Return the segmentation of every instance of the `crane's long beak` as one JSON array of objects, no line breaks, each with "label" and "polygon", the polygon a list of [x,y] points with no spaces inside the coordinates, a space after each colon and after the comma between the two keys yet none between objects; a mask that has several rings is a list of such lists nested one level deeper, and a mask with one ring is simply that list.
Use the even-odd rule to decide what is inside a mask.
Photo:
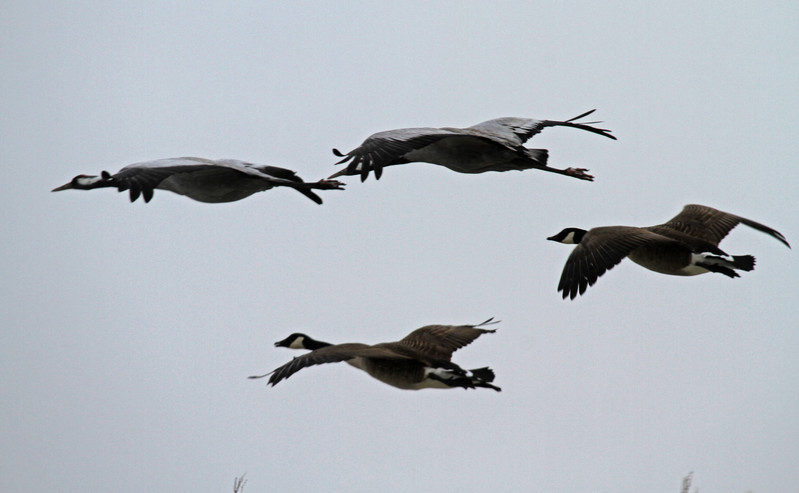
[{"label": "crane's long beak", "polygon": [[339,177],[348,175],[347,174],[347,169],[345,168],[341,170],[326,178],[326,180],[332,180]]},{"label": "crane's long beak", "polygon": [[72,182],[70,182],[63,185],[55,188],[50,192],[55,192],[65,190],[74,188]]}]

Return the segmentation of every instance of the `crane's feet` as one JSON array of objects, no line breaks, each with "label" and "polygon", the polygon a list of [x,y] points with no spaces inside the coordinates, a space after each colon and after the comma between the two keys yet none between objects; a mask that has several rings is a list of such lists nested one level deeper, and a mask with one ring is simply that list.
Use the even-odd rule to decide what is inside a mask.
[{"label": "crane's feet", "polygon": [[590,181],[594,181],[594,176],[587,173],[588,169],[582,168],[573,168],[571,167],[564,170],[567,175],[580,179]]},{"label": "crane's feet", "polygon": [[344,189],[345,183],[336,180],[332,180],[328,178],[328,179],[319,180],[316,184],[318,189],[333,189],[340,190]]}]

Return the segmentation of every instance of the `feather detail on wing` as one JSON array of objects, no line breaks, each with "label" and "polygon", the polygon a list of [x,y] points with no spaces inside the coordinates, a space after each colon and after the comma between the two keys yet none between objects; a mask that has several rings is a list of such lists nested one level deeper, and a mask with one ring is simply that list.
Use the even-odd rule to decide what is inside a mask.
[{"label": "feather detail on wing", "polygon": [[324,347],[294,358],[289,362],[271,372],[268,383],[273,386],[302,369],[311,366],[328,363],[342,362],[358,357],[363,357],[385,359],[413,359],[386,349],[359,343],[346,343]]},{"label": "feather detail on wing", "polygon": [[667,229],[680,232],[702,240],[717,246],[728,233],[739,224],[744,224],[769,235],[786,245],[790,247],[784,236],[777,231],[760,223],[706,206],[695,204],[690,204],[685,206],[679,214],[664,224],[648,228],[653,231],[668,234]]},{"label": "feather detail on wing", "polygon": [[590,125],[599,122],[578,123],[574,121],[595,112],[591,110],[574,118],[564,121],[528,119],[530,118],[505,117],[490,120],[465,128],[475,134],[489,136],[496,140],[501,140],[512,146],[520,146],[547,127],[560,126],[566,126],[592,132],[616,140],[610,130],[594,127]]},{"label": "feather detail on wing", "polygon": [[641,228],[614,226],[594,228],[587,232],[581,241],[574,249],[566,261],[558,286],[558,291],[562,291],[562,297],[574,299],[578,294],[582,295],[588,287],[593,285],[599,277],[619,263],[636,248],[652,240],[669,242],[669,239]]},{"label": "feather detail on wing", "polygon": [[370,171],[374,172],[376,180],[382,176],[382,168],[389,165],[409,162],[403,158],[408,153],[423,148],[455,133],[449,131],[435,128],[407,128],[376,133],[366,139],[360,146],[345,154],[334,148],[333,153],[344,158],[335,164],[348,163],[346,169],[330,177],[346,175],[361,175],[361,181],[365,181]]},{"label": "feather detail on wing", "polygon": [[[450,361],[453,353],[457,350],[471,343],[481,335],[487,333],[493,333],[497,329],[482,329],[475,326],[430,325],[415,330],[402,339],[398,343],[424,353],[437,360]],[[490,323],[490,319],[482,324]]]}]

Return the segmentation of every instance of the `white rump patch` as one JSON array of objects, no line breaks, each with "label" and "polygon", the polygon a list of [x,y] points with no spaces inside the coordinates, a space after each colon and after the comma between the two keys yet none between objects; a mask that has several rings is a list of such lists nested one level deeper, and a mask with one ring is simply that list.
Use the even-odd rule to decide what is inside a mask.
[{"label": "white rump patch", "polygon": [[425,370],[425,378],[415,387],[419,389],[424,388],[434,388],[445,389],[454,388],[439,380],[428,378],[432,373],[442,380],[451,380],[457,377],[449,370],[441,368],[435,368],[427,367]]},{"label": "white rump patch", "polygon": [[728,268],[732,268],[733,259],[728,256],[724,256],[707,253],[693,253],[691,257],[690,265],[683,268],[682,271],[685,275],[697,275],[706,273],[711,271],[703,267],[695,264],[702,263],[712,265],[720,265]]}]

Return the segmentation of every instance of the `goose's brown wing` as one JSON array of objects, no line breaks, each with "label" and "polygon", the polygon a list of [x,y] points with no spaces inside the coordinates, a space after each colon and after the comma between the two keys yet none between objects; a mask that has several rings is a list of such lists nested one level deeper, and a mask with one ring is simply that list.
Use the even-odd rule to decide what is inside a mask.
[{"label": "goose's brown wing", "polygon": [[470,325],[428,325],[415,330],[398,342],[398,344],[415,350],[434,360],[450,361],[452,356],[453,352],[471,343],[482,334],[495,332],[495,329],[485,329]]},{"label": "goose's brown wing", "polygon": [[668,236],[673,236],[674,232],[704,241],[717,246],[728,233],[739,224],[743,224],[770,235],[790,248],[788,242],[782,234],[775,230],[758,222],[706,206],[695,204],[690,204],[685,206],[679,214],[664,224],[647,228],[651,231]]},{"label": "goose's brown wing", "polygon": [[557,289],[562,292],[562,297],[574,299],[578,294],[582,295],[588,287],[593,285],[599,277],[619,263],[634,249],[649,243],[672,243],[672,240],[642,228],[623,226],[611,226],[594,228],[588,231],[569,256],[565,264]]},{"label": "goose's brown wing", "polygon": [[294,358],[289,362],[271,372],[268,383],[273,386],[304,368],[315,365],[345,361],[358,357],[404,360],[411,358],[391,351],[387,349],[359,343],[347,343],[327,346]]}]

